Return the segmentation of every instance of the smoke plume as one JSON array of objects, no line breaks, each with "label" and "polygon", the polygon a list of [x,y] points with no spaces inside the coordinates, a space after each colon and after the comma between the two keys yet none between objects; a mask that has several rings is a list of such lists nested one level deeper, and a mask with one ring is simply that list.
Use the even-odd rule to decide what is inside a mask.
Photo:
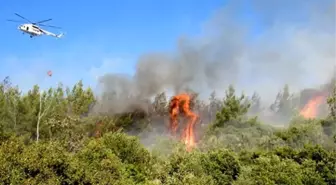
[{"label": "smoke plume", "polygon": [[[249,3],[235,0],[229,2],[221,9],[217,11],[205,25],[201,35],[196,38],[178,38],[176,51],[164,53],[146,53],[139,57],[135,73],[132,77],[119,74],[106,74],[99,78],[99,83],[104,93],[104,106],[100,106],[100,110],[123,111],[134,105],[141,107],[142,101],[164,90],[169,89],[175,93],[182,91],[186,88],[190,88],[206,97],[215,89],[220,96],[229,84],[233,84],[239,91],[244,91],[250,94],[254,91],[258,92],[264,101],[268,102],[273,101],[277,92],[287,83],[293,92],[308,87],[314,87],[329,80],[335,66],[335,2],[330,0],[322,0],[318,1],[312,0],[278,0],[274,1],[260,0],[255,0]],[[112,102],[112,93],[116,98]]]}]

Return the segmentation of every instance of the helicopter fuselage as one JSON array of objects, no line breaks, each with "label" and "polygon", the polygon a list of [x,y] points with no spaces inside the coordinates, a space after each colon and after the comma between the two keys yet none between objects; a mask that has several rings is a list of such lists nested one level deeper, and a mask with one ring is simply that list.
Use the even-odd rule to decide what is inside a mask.
[{"label": "helicopter fuselage", "polygon": [[40,28],[32,24],[23,24],[19,26],[18,29],[24,33],[26,33],[30,35],[30,37],[39,36],[43,34],[43,33]]},{"label": "helicopter fuselage", "polygon": [[[37,36],[45,35],[60,38],[63,36],[63,33],[57,34],[50,32],[41,28],[40,26],[51,27],[55,28],[59,28],[59,27],[42,24],[40,24],[49,21],[53,20],[52,19],[48,19],[36,22],[33,22],[20,15],[16,13],[14,13],[15,15],[28,22],[29,23],[26,23],[19,25],[17,29],[18,29],[23,32],[21,33],[23,34],[27,33],[26,34],[30,35],[31,38]],[[7,21],[16,22],[23,22],[21,21],[11,20],[7,20]]]}]

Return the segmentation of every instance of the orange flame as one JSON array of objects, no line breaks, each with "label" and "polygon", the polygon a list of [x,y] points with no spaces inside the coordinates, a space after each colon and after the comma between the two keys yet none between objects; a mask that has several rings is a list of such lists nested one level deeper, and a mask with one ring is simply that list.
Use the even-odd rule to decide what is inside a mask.
[{"label": "orange flame", "polygon": [[305,118],[309,119],[314,118],[316,118],[318,111],[318,107],[322,104],[325,99],[325,96],[320,95],[315,97],[310,100],[309,101],[300,112],[300,116],[301,115]]},{"label": "orange flame", "polygon": [[170,103],[170,112],[169,110],[170,116],[170,124],[169,128],[171,132],[172,135],[176,135],[177,127],[178,127],[178,123],[179,107],[183,101],[182,110],[189,119],[188,123],[182,134],[182,138],[187,147],[187,151],[191,151],[191,150],[195,145],[195,140],[193,128],[195,123],[196,123],[198,117],[195,113],[190,110],[190,103],[191,99],[190,95],[189,95],[185,93],[174,96],[171,100]]}]

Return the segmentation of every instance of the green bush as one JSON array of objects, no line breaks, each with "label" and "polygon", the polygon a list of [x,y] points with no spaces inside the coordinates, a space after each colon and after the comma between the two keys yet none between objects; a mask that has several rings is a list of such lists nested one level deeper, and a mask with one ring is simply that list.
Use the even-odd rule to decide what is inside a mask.
[{"label": "green bush", "polygon": [[[112,114],[89,114],[91,104],[97,102],[90,88],[84,89],[80,81],[74,88],[65,90],[61,86],[56,89],[50,89],[45,94],[40,94],[38,85],[24,95],[19,94],[17,89],[5,90],[0,84],[0,184],[46,184],[59,185],[75,184],[82,185],[105,184],[131,185],[135,184],[146,185],[182,185],[186,184],[199,185],[227,185],[282,184],[313,185],[317,184],[326,185],[335,184],[336,180],[335,124],[334,113],[334,98],[329,98],[330,116],[324,119],[313,119],[307,120],[300,117],[296,117],[290,121],[288,127],[278,128],[264,124],[256,117],[251,118],[247,116],[251,101],[244,95],[237,97],[231,85],[223,101],[212,97],[212,108],[216,107],[214,119],[204,130],[200,126],[196,129],[198,138],[196,148],[191,152],[186,152],[184,144],[163,134],[157,139],[151,135],[150,129],[143,133],[143,128],[154,128],[159,125],[163,127],[167,117],[166,98],[163,92],[153,101],[153,108],[149,113],[139,112],[122,113],[118,115]],[[286,87],[286,93],[282,93],[278,105],[280,115],[290,115],[291,111],[287,110],[292,104],[288,98],[289,93]],[[140,138],[152,139],[151,146],[145,146]],[[194,107],[202,107],[199,101],[194,103]],[[101,131],[101,136],[94,136],[97,131]],[[211,108],[204,106],[202,110],[207,111]],[[255,102],[254,109],[261,109]],[[103,124],[101,128],[97,127],[98,122]]]}]

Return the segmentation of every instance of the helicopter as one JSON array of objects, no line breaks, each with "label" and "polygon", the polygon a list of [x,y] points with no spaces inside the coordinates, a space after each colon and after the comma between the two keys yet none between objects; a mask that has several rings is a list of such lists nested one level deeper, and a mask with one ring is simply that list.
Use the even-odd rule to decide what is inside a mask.
[{"label": "helicopter", "polygon": [[[22,30],[22,34],[28,34],[30,37],[31,38],[38,36],[46,35],[48,36],[52,36],[57,38],[61,38],[63,35],[63,33],[57,34],[50,32],[39,27],[41,26],[55,28],[60,29],[60,27],[52,26],[50,25],[40,24],[49,21],[53,20],[52,19],[48,19],[36,22],[33,22],[20,15],[16,13],[13,13],[17,16],[29,22],[19,25],[18,28],[21,32]],[[22,21],[12,20],[8,20],[6,21],[15,22],[21,22],[22,24]]]}]

